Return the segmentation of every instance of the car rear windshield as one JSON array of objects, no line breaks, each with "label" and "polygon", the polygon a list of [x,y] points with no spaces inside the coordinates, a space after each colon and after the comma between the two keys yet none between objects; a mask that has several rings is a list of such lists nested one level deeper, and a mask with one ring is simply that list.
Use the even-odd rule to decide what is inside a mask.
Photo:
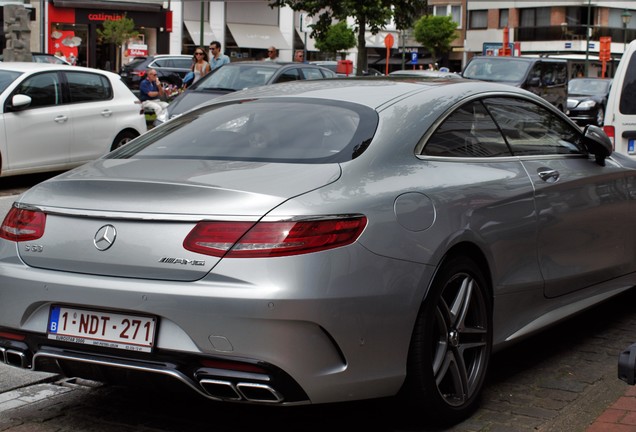
[{"label": "car rear windshield", "polygon": [[473,58],[464,71],[462,75],[466,78],[488,81],[505,82],[520,82],[524,80],[528,70],[530,63],[526,61],[518,60],[511,58],[502,59],[490,58]]},{"label": "car rear windshield", "polygon": [[295,163],[324,163],[345,162],[358,156],[366,149],[377,127],[378,115],[373,109],[352,103],[300,98],[273,98],[269,99],[246,100],[208,105],[175,118],[107,156],[114,159],[135,158],[153,158],[252,161]]}]

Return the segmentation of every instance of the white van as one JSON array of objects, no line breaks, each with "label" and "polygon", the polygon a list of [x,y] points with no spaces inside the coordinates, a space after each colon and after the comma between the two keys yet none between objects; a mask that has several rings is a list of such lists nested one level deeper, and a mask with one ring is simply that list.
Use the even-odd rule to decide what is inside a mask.
[{"label": "white van", "polygon": [[628,45],[616,71],[608,99],[604,124],[604,130],[613,142],[615,151],[621,153],[636,157],[636,39]]}]

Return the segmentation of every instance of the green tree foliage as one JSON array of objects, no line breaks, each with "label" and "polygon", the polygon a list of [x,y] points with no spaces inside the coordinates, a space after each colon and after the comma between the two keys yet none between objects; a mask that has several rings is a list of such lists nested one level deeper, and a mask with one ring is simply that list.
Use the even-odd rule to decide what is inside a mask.
[{"label": "green tree foliage", "polygon": [[353,30],[348,27],[346,21],[342,21],[331,26],[326,33],[324,38],[320,38],[316,39],[316,46],[320,51],[337,54],[339,52],[343,52],[356,46],[356,38]]},{"label": "green tree foliage", "polygon": [[358,75],[368,68],[365,36],[366,31],[376,34],[385,27],[387,22],[393,17],[398,29],[407,29],[426,7],[426,0],[269,0],[270,7],[276,7],[289,6],[295,11],[305,12],[314,19],[312,29],[311,36],[317,39],[324,39],[333,21],[345,21],[349,17],[354,18],[358,49],[357,64]]},{"label": "green tree foliage", "polygon": [[431,52],[433,58],[436,59],[440,56],[450,51],[452,42],[458,37],[456,30],[458,25],[450,16],[438,16],[426,15],[417,20],[414,26],[414,35],[415,39]]},{"label": "green tree foliage", "polygon": [[116,70],[119,70],[120,64],[120,52],[123,45],[128,39],[137,37],[140,33],[134,30],[135,24],[131,18],[123,17],[122,19],[116,20],[105,20],[103,23],[103,30],[97,29],[97,33],[103,44],[104,43],[113,43],[117,48]]}]

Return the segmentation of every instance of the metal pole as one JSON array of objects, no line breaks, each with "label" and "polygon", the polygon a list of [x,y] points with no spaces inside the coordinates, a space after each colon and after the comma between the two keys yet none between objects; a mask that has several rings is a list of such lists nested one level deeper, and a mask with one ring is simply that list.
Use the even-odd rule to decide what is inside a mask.
[{"label": "metal pole", "polygon": [[204,1],[200,1],[200,37],[199,46],[203,47],[204,45],[204,12],[205,10],[204,5]]},{"label": "metal pole", "polygon": [[406,31],[404,30],[401,31],[402,41],[402,70],[405,70],[405,47]]},{"label": "metal pole", "polygon": [[589,68],[589,55],[590,33],[591,10],[591,0],[588,0],[588,16],[586,30],[586,51],[584,71],[584,76],[586,77],[588,76]]}]

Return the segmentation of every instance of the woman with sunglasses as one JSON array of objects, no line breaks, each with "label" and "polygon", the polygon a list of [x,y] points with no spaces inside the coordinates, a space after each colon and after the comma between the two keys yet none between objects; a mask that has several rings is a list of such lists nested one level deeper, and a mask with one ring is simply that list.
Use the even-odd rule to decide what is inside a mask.
[{"label": "woman with sunglasses", "polygon": [[192,84],[196,83],[197,81],[211,71],[211,68],[208,60],[208,56],[204,49],[200,47],[197,47],[194,52],[193,59],[192,71],[194,75],[194,80],[193,78]]}]

